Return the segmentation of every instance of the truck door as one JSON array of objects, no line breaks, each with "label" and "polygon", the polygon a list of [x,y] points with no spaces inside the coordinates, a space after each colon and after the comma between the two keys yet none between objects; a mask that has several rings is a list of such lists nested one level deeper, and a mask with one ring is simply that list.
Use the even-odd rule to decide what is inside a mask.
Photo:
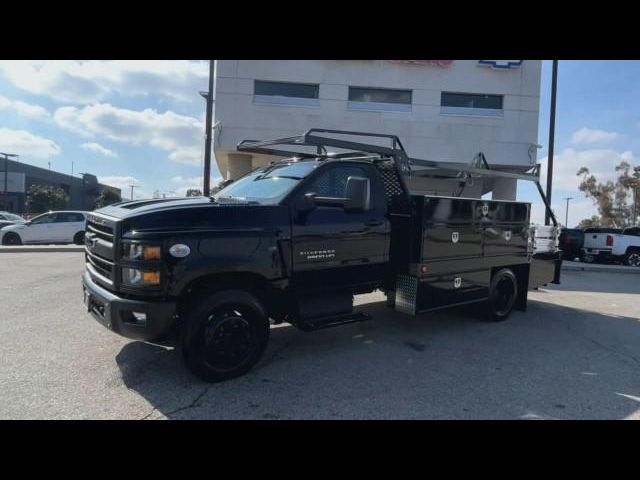
[{"label": "truck door", "polygon": [[311,192],[321,197],[345,198],[348,177],[368,177],[370,184],[369,193],[370,197],[369,208],[365,211],[351,212],[340,206],[318,206],[311,211],[298,216],[294,206],[292,225],[292,280],[294,288],[300,292],[309,292],[361,286],[370,283],[376,283],[382,278],[388,259],[390,224],[386,216],[383,185],[378,175],[368,164],[337,163],[328,165],[307,180],[301,187],[296,196],[301,197]]}]

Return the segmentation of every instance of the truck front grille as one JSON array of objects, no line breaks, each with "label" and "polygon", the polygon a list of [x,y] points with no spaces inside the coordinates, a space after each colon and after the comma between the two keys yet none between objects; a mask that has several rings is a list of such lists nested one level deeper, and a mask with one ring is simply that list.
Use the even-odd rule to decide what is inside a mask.
[{"label": "truck front grille", "polygon": [[113,243],[114,234],[113,227],[105,225],[100,225],[89,220],[87,220],[86,230],[96,237],[107,241]]},{"label": "truck front grille", "polygon": [[93,253],[87,248],[85,248],[86,253],[86,257],[87,267],[92,273],[96,273],[102,277],[103,277],[103,280],[108,280],[111,284],[113,281],[114,263],[102,257]]},{"label": "truck front grille", "polygon": [[116,224],[113,220],[92,214],[88,214],[87,218],[85,234],[86,267],[92,276],[101,281],[109,286],[113,286],[115,277],[116,241]]}]

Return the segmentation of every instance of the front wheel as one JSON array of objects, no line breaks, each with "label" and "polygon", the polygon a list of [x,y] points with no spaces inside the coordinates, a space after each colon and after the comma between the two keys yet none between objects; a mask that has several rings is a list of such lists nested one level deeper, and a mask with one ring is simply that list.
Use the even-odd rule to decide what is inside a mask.
[{"label": "front wheel", "polygon": [[216,293],[194,305],[187,313],[181,334],[181,343],[184,359],[189,369],[197,376],[206,382],[219,382],[238,377],[246,373],[260,360],[268,344],[270,326],[268,317],[260,301],[251,293],[238,290],[224,290]]},{"label": "front wheel", "polygon": [[11,232],[4,234],[3,241],[3,245],[22,245],[22,242],[20,237],[18,234]]},{"label": "front wheel", "polygon": [[77,245],[83,245],[84,243],[85,233],[84,231],[80,231],[75,234],[73,239],[73,243]]},{"label": "front wheel", "polygon": [[493,321],[501,321],[506,320],[513,308],[518,294],[518,283],[515,274],[509,269],[505,268],[496,272],[492,278],[489,290],[488,313],[488,318]]},{"label": "front wheel", "polygon": [[638,267],[640,267],[640,252],[634,251],[626,255],[624,263],[629,266]]}]

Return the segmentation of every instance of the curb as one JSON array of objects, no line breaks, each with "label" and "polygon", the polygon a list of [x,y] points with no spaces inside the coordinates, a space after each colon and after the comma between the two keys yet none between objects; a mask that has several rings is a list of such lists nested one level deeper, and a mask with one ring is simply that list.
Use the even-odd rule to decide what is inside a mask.
[{"label": "curb", "polygon": [[84,246],[69,246],[71,247],[63,246],[0,246],[0,253],[44,253],[48,252],[52,253],[65,252],[84,252]]},{"label": "curb", "polygon": [[565,271],[577,271],[594,272],[607,273],[630,274],[640,274],[640,268],[629,267],[625,266],[614,266],[592,265],[566,265],[563,261],[562,270]]}]

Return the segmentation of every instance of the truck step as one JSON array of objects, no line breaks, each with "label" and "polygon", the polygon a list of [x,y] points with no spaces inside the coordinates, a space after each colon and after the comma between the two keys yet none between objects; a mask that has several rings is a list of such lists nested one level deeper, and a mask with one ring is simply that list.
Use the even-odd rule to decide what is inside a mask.
[{"label": "truck step", "polygon": [[370,315],[362,312],[356,312],[350,314],[321,317],[296,323],[297,327],[306,332],[314,331],[359,322],[368,320],[372,317]]}]

